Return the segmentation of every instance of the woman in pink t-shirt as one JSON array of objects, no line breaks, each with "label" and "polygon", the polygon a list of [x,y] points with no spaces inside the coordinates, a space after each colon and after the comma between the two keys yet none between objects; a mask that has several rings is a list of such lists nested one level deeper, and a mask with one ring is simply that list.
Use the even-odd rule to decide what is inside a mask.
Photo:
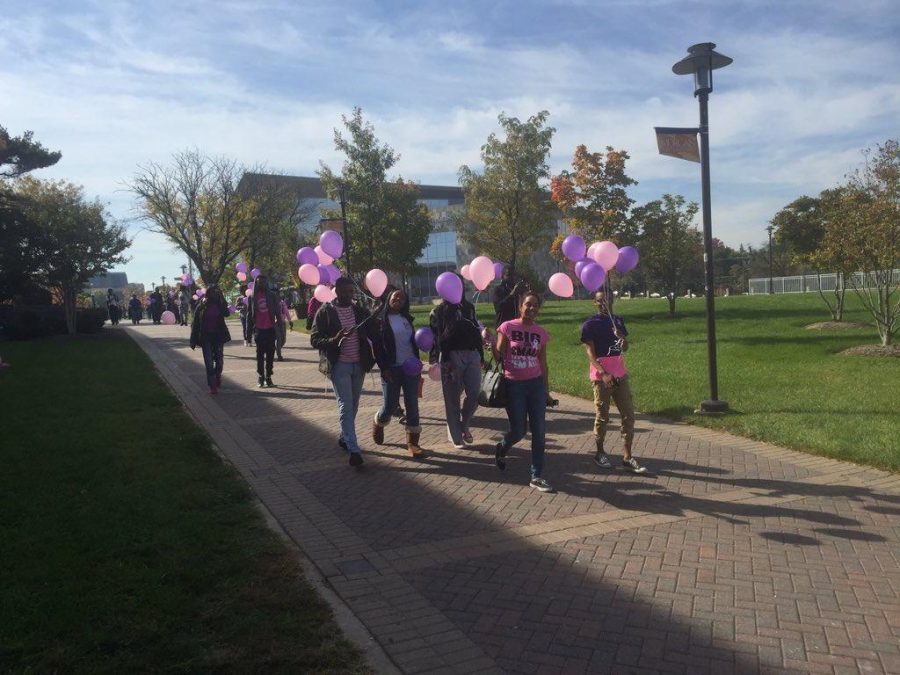
[{"label": "woman in pink t-shirt", "polygon": [[552,492],[552,486],[542,476],[545,442],[545,418],[546,408],[549,403],[549,378],[546,357],[546,348],[550,335],[535,322],[542,301],[536,294],[528,293],[522,299],[519,309],[519,318],[504,322],[497,328],[497,341],[494,352],[495,358],[503,363],[503,374],[507,391],[507,412],[510,428],[495,448],[495,461],[498,469],[505,470],[505,458],[510,448],[525,436],[526,430],[526,419],[530,423],[532,464],[530,485],[542,492]]}]

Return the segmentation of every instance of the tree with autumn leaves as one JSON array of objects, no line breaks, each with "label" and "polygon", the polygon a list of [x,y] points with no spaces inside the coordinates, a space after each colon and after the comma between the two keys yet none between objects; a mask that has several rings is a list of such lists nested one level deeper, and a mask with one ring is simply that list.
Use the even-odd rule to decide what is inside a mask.
[{"label": "tree with autumn leaves", "polygon": [[625,164],[629,157],[628,152],[607,146],[605,152],[589,152],[585,145],[579,145],[576,149],[572,161],[572,171],[565,170],[551,179],[551,200],[562,212],[571,231],[581,236],[587,241],[614,240],[620,247],[633,242],[636,234],[627,217],[634,200],[627,195],[627,188],[638,183],[625,173]]}]

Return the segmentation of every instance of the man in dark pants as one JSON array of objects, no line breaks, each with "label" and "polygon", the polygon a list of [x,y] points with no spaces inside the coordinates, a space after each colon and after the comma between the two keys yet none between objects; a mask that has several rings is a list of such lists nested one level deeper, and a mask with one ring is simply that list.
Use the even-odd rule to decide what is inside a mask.
[{"label": "man in dark pants", "polygon": [[272,377],[277,335],[282,319],[279,310],[279,301],[277,295],[268,288],[267,278],[263,275],[259,275],[255,280],[254,293],[248,300],[248,333],[255,335],[256,344],[258,383],[258,387],[273,387]]}]

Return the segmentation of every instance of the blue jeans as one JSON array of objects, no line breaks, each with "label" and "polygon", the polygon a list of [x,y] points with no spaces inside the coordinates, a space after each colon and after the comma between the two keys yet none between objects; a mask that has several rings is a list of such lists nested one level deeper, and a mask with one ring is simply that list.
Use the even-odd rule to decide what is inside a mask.
[{"label": "blue jeans", "polygon": [[529,380],[521,381],[506,380],[508,399],[507,412],[510,428],[501,441],[503,455],[517,442],[523,438],[526,432],[526,419],[530,423],[532,464],[531,469],[531,477],[540,477],[542,473],[545,448],[545,418],[547,398],[547,391],[543,376]]},{"label": "blue jeans", "polygon": [[355,422],[364,381],[365,373],[360,363],[346,363],[338,361],[334,364],[331,374],[331,379],[338,405],[338,409],[341,432],[341,437],[347,445],[350,453],[361,453],[356,434]]},{"label": "blue jeans", "polygon": [[201,346],[206,372],[208,386],[212,386],[216,383],[217,377],[221,376],[223,369],[223,343],[218,335],[215,335],[202,341]]},{"label": "blue jeans", "polygon": [[401,366],[391,366],[388,371],[391,377],[390,383],[382,377],[382,386],[383,400],[382,405],[377,414],[376,419],[377,423],[383,426],[387,424],[398,405],[401,389],[403,393],[406,422],[406,428],[413,433],[420,432],[419,422],[418,397],[419,375],[411,376],[405,374]]}]

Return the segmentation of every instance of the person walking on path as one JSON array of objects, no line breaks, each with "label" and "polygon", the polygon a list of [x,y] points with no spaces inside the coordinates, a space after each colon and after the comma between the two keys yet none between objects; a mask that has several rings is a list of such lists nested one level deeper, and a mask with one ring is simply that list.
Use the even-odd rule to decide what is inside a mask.
[{"label": "person walking on path", "polygon": [[161,316],[164,310],[162,295],[156,287],[150,295],[150,307],[149,307],[152,320],[154,324],[161,324]]},{"label": "person walking on path", "polygon": [[505,458],[510,448],[526,434],[526,421],[530,424],[531,440],[531,478],[530,485],[541,492],[551,492],[553,488],[549,482],[542,477],[545,451],[545,424],[546,406],[554,404],[549,396],[549,375],[545,352],[550,335],[535,322],[541,306],[541,300],[536,294],[529,292],[522,297],[519,318],[502,323],[498,328],[494,357],[503,364],[503,374],[507,391],[507,412],[510,428],[495,448],[495,463],[499,469],[504,470],[506,465]]},{"label": "person walking on path", "polygon": [[293,324],[288,305],[285,299],[279,293],[275,295],[278,297],[278,311],[281,319],[276,336],[276,357],[278,361],[284,361],[282,353],[282,349],[286,341],[288,327],[292,328]]},{"label": "person walking on path", "polygon": [[235,302],[235,305],[239,312],[239,316],[242,328],[243,345],[246,347],[251,345],[252,336],[248,331],[249,298],[246,296],[247,286],[242,284],[239,288],[239,294]]},{"label": "person walking on path", "polygon": [[258,388],[270,388],[275,386],[272,380],[274,359],[276,347],[276,337],[282,321],[279,310],[278,297],[274,292],[268,289],[268,282],[266,277],[261,274],[255,280],[254,291],[248,302],[248,334],[253,336],[256,342],[256,350],[258,381]]},{"label": "person walking on path", "polygon": [[519,310],[523,298],[523,294],[530,291],[528,283],[516,275],[512,267],[505,267],[503,274],[502,281],[493,291],[492,298],[495,311],[495,327],[499,327],[503,322],[516,319],[519,315]]},{"label": "person walking on path", "polygon": [[190,307],[191,291],[186,285],[182,284],[178,294],[179,299],[180,323],[183,327],[189,325],[189,311]]},{"label": "person walking on path", "polygon": [[112,326],[118,325],[120,318],[120,313],[119,302],[114,291],[110,288],[107,293],[107,309]]},{"label": "person walking on path", "polygon": [[583,323],[581,333],[581,340],[584,344],[589,364],[589,376],[593,388],[595,411],[594,431],[596,447],[594,461],[600,468],[607,469],[613,468],[604,448],[604,443],[609,421],[610,398],[614,401],[621,417],[621,432],[624,438],[623,466],[626,470],[636,473],[642,473],[646,471],[632,455],[635,416],[627,369],[622,355],[628,349],[627,332],[624,320],[610,311],[608,295],[603,291],[598,291],[593,298],[598,313]]},{"label": "person walking on path", "polygon": [[[478,406],[478,397],[481,381],[481,370],[484,364],[483,341],[474,305],[463,296],[460,303],[454,304],[444,301],[434,308],[430,315],[430,325],[434,338],[428,361],[432,364],[440,363],[442,390],[446,415],[448,440],[459,450],[474,442],[470,429],[470,423]],[[465,399],[460,407],[460,396],[464,391]]]},{"label": "person walking on path", "polygon": [[230,314],[227,304],[221,291],[216,284],[208,288],[205,295],[195,311],[191,327],[190,346],[193,351],[200,344],[202,351],[206,372],[209,394],[216,395],[221,385],[221,378],[223,370],[223,346],[232,339],[224,319]]},{"label": "person walking on path", "polygon": [[419,424],[418,393],[421,377],[420,373],[412,374],[406,370],[408,361],[419,361],[419,353],[414,337],[413,319],[409,311],[409,298],[402,289],[394,289],[373,320],[373,345],[375,357],[381,371],[383,402],[373,421],[373,441],[379,445],[384,444],[384,427],[389,422],[399,403],[401,391],[404,399],[408,452],[414,457],[420,457],[425,453],[419,445],[421,430]]},{"label": "person walking on path", "polygon": [[355,421],[358,410],[365,374],[371,370],[375,362],[370,346],[371,329],[369,325],[371,317],[369,311],[354,301],[354,284],[349,277],[340,277],[335,284],[336,300],[323,304],[316,314],[310,338],[311,346],[320,352],[319,370],[330,379],[336,396],[341,432],[337,443],[349,453],[350,466],[359,466],[364,464],[355,429]]},{"label": "person walking on path", "polygon": [[131,320],[133,325],[139,325],[141,320],[143,317],[143,308],[140,300],[134,292],[129,300],[128,309],[129,317]]}]

